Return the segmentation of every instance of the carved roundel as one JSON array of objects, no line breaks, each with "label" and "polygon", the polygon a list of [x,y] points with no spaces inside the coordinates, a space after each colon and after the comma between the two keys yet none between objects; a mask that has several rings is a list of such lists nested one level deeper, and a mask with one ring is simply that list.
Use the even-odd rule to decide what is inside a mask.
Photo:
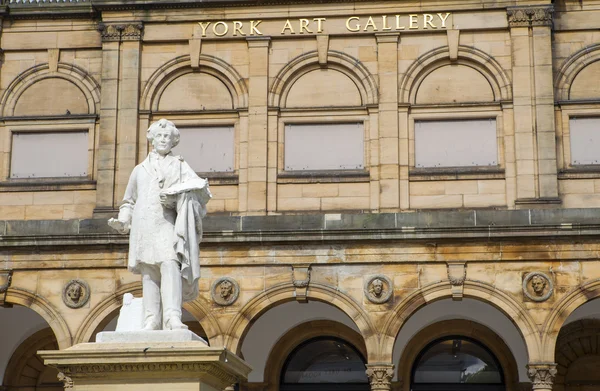
[{"label": "carved roundel", "polygon": [[239,295],[240,290],[239,285],[235,280],[229,277],[222,277],[213,282],[211,289],[211,295],[214,301],[218,304],[222,306],[228,306],[233,304],[237,299]]},{"label": "carved roundel", "polygon": [[531,300],[537,302],[541,302],[545,301],[552,295],[553,291],[553,283],[549,276],[542,272],[537,271],[527,274],[523,280],[523,291],[525,296]]},{"label": "carved roundel", "polygon": [[90,288],[86,281],[76,279],[71,280],[64,286],[62,296],[63,302],[69,307],[74,309],[79,308],[83,306],[89,301],[90,295]]},{"label": "carved roundel", "polygon": [[364,286],[364,293],[367,299],[371,302],[377,304],[381,304],[387,302],[391,298],[393,291],[393,286],[391,280],[387,277],[383,275],[376,275],[369,278],[366,282]]}]

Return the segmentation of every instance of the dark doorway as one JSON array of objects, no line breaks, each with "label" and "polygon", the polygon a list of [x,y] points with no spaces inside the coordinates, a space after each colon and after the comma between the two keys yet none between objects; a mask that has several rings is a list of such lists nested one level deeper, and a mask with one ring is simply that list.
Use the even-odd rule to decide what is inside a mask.
[{"label": "dark doorway", "polygon": [[450,336],[434,341],[424,348],[415,361],[411,375],[411,391],[506,391],[503,372],[496,358],[485,346],[473,339],[460,336]]},{"label": "dark doorway", "polygon": [[370,391],[370,386],[365,371],[366,361],[355,347],[343,340],[331,337],[319,337],[307,341],[299,345],[288,357],[283,367],[280,386],[280,391]]}]

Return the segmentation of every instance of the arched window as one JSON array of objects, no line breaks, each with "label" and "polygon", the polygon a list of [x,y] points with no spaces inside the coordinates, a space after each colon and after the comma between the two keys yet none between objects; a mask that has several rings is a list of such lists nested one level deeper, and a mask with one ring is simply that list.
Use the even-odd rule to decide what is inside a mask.
[{"label": "arched window", "polygon": [[298,346],[288,357],[282,371],[280,389],[284,391],[299,391],[308,390],[312,391],[329,390],[361,391],[370,389],[365,370],[365,360],[356,348],[350,344],[340,339],[329,337],[319,337],[307,341]]},{"label": "arched window", "polygon": [[450,336],[435,341],[430,344],[420,353],[413,366],[411,378],[411,390],[415,391],[426,390],[447,391],[456,390],[501,391],[505,390],[504,379],[502,369],[496,358],[486,347],[474,340],[466,337]]}]

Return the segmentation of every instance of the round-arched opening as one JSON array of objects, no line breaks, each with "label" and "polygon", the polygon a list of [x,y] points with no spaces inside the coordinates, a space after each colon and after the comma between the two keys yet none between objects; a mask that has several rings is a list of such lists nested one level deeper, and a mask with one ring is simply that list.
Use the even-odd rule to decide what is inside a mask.
[{"label": "round-arched opening", "polygon": [[358,349],[351,344],[341,339],[332,337],[317,337],[304,342],[294,349],[288,357],[282,369],[280,391],[320,391],[331,390],[364,391],[370,390],[368,379],[365,372],[366,361]]},{"label": "round-arched opening", "polygon": [[462,336],[448,336],[432,342],[423,349],[415,361],[411,374],[411,391],[466,391],[470,390],[487,391],[502,391],[506,389],[502,367],[497,359],[489,349],[474,339]]}]

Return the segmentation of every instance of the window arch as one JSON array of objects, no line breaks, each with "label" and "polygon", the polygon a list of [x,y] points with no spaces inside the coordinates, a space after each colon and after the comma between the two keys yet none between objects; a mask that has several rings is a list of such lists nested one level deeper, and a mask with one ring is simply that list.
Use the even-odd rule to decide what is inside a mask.
[{"label": "window arch", "polygon": [[447,336],[430,343],[421,351],[414,363],[411,375],[411,389],[415,391],[426,390],[459,390],[498,391],[505,390],[505,382],[502,368],[494,354],[486,347],[475,339],[462,336]]},{"label": "window arch", "polygon": [[366,360],[354,346],[340,338],[332,337],[317,337],[304,342],[295,348],[287,358],[281,373],[280,390],[285,391],[308,390],[335,389],[354,390],[359,391],[371,389],[365,371]]}]

